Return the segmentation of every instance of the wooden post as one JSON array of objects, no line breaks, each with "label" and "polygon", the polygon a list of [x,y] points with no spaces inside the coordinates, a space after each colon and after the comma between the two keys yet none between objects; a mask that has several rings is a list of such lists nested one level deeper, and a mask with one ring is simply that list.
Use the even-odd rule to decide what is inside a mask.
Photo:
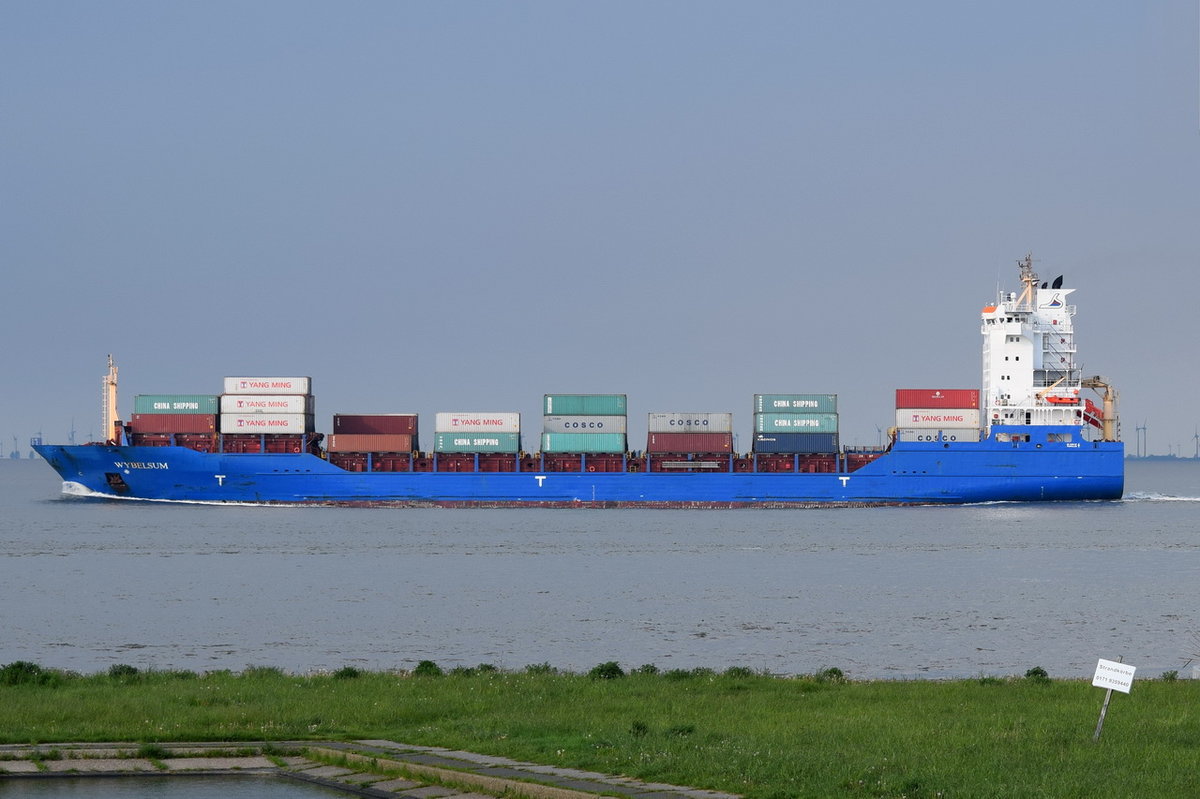
[{"label": "wooden post", "polygon": [[1093,737],[1093,741],[1098,741],[1100,737],[1105,718],[1111,697],[1113,689],[1106,689],[1106,694],[1103,702],[1098,721]]}]

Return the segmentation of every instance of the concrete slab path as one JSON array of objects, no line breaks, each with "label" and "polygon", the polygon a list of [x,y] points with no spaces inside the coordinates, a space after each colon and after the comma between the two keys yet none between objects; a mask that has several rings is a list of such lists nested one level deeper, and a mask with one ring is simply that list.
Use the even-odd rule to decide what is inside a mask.
[{"label": "concrete slab path", "polygon": [[159,773],[200,775],[271,774],[340,789],[351,795],[382,798],[403,797],[410,799],[489,799],[502,796],[529,799],[593,799],[597,795],[634,799],[740,799],[737,795],[659,783],[648,783],[625,777],[531,763],[475,753],[382,740],[363,740],[350,742],[264,742],[155,744],[152,750],[137,744],[103,743],[69,743],[36,745],[0,745],[0,779],[42,779],[68,775],[79,776]]}]

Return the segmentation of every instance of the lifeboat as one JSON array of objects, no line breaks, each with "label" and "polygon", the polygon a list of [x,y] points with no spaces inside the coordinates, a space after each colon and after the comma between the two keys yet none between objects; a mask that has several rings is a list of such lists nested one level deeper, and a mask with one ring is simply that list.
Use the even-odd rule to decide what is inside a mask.
[{"label": "lifeboat", "polygon": [[1101,429],[1103,425],[1104,414],[1102,409],[1094,404],[1090,399],[1087,399],[1083,412],[1083,418],[1088,424]]}]

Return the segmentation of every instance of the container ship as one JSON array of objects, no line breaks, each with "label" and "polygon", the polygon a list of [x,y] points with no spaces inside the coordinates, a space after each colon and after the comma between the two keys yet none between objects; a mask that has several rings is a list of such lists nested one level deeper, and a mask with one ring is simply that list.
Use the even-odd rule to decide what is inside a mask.
[{"label": "container ship", "polygon": [[[445,507],[652,507],[661,508],[812,507],[1120,499],[1124,489],[1124,448],[1119,438],[1116,391],[1102,376],[1085,377],[1077,366],[1071,293],[1061,279],[1040,283],[1030,255],[1019,261],[1020,291],[1003,293],[981,310],[982,378],[981,388],[896,389],[895,419],[886,443],[875,447],[842,446],[836,393],[753,394],[753,449],[735,453],[732,412],[649,412],[645,447],[630,446],[627,394],[545,394],[537,433],[523,430],[519,413],[446,411],[435,414],[432,438],[422,449],[417,413],[334,413],[328,434],[317,432],[312,381],[309,377],[225,377],[222,394],[138,395],[128,421],[117,419],[117,372],[110,355],[103,402],[109,441],[78,445],[36,445],[37,452],[62,476],[66,495],[177,502]],[[537,443],[526,451],[522,437]]]}]

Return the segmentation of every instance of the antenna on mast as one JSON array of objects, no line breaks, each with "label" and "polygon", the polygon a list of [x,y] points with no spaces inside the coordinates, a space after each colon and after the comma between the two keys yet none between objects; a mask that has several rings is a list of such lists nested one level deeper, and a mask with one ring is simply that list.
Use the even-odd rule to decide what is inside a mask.
[{"label": "antenna on mast", "polygon": [[1032,309],[1034,302],[1034,294],[1038,281],[1038,276],[1033,270],[1033,260],[1031,251],[1021,260],[1017,262],[1020,272],[1020,279],[1025,286],[1018,301],[1018,306],[1027,309]]}]

